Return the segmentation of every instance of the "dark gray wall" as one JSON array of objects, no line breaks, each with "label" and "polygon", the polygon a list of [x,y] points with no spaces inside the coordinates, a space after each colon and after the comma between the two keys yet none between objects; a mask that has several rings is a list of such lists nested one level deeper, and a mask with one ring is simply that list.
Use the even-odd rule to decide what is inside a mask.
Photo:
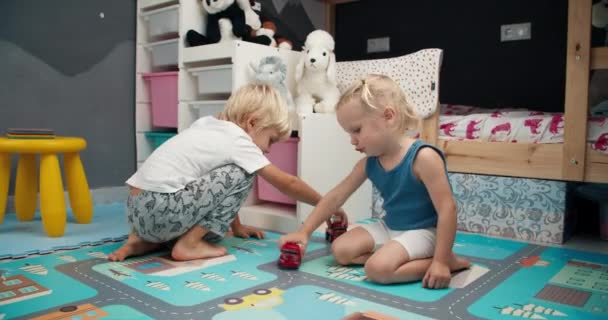
[{"label": "dark gray wall", "polygon": [[[562,111],[564,103],[566,38],[567,30],[567,0],[519,0],[499,1],[477,0],[460,1],[442,0],[409,1],[393,0],[363,0],[337,6],[336,29],[336,51],[338,60],[343,61],[398,56],[424,48],[436,47],[444,49],[444,62],[442,67],[440,97],[441,102],[477,105],[484,107],[526,107],[548,111]],[[500,42],[500,24],[532,22],[532,39],[527,41]],[[371,55],[366,54],[366,39],[370,38],[390,36],[391,52]]]},{"label": "dark gray wall", "polygon": [[[81,154],[90,187],[121,186],[135,169],[134,107],[135,37],[135,0],[0,0],[0,135],[8,127],[38,127],[53,128],[58,135],[81,136],[87,140],[89,146]],[[14,157],[12,180],[16,160]]]}]

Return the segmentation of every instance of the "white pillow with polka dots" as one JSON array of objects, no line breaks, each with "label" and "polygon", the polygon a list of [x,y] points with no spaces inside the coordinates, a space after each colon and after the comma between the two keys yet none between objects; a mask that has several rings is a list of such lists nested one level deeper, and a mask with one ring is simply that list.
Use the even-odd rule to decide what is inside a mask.
[{"label": "white pillow with polka dots", "polygon": [[371,73],[378,74],[382,74],[390,77],[397,82],[406,94],[408,100],[416,109],[420,117],[424,119],[432,115],[436,110],[438,103],[438,94],[439,74],[442,58],[442,49],[425,49],[410,54],[392,58],[343,62],[336,63],[336,77],[340,92],[344,92],[348,88],[356,81],[358,81],[366,75]]}]

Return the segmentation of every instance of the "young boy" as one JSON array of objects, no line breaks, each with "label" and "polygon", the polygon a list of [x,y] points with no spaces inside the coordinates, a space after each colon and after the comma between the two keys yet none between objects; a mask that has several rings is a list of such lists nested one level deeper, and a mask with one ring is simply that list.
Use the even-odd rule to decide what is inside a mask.
[{"label": "young boy", "polygon": [[[317,192],[297,177],[286,173],[270,163],[264,155],[273,143],[286,139],[291,132],[287,107],[277,91],[268,84],[250,84],[242,87],[231,96],[219,117],[205,117],[197,120],[190,127],[169,140],[156,149],[133,176],[127,180],[130,192],[127,202],[127,216],[131,232],[125,244],[108,257],[113,261],[121,261],[130,256],[140,255],[158,248],[161,243],[177,239],[171,253],[173,259],[182,261],[222,256],[228,253],[226,249],[209,241],[220,239],[231,226],[235,236],[264,238],[262,230],[241,225],[237,214],[252,188],[254,175],[258,174],[283,193],[300,201],[314,205],[322,198]],[[338,215],[344,216],[344,212],[339,210]]]}]

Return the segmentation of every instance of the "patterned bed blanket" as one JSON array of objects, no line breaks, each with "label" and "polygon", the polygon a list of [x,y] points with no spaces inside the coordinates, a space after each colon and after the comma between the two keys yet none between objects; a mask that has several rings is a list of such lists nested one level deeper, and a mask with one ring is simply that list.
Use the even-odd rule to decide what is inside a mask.
[{"label": "patterned bed blanket", "polygon": [[[442,104],[439,122],[439,137],[448,140],[474,140],[495,142],[532,143],[563,143],[564,123],[563,113],[552,113],[532,111],[524,109],[485,109],[469,106],[460,105]],[[608,155],[608,117],[590,116],[588,120],[588,128],[587,141],[592,144],[593,149]]]}]

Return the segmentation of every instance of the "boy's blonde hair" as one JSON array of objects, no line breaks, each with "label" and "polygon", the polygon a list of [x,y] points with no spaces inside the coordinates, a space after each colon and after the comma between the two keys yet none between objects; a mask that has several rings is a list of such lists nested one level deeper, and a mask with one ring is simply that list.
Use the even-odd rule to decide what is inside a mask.
[{"label": "boy's blonde hair", "polygon": [[396,82],[386,75],[370,74],[353,84],[341,97],[336,106],[336,110],[347,104],[356,103],[360,105],[367,111],[378,111],[382,112],[388,106],[394,107],[398,121],[398,131],[404,133],[413,130],[418,130],[420,126],[420,119],[413,107],[407,100],[406,95]]},{"label": "boy's blonde hair", "polygon": [[285,101],[277,90],[269,84],[259,83],[252,83],[243,86],[233,93],[228,100],[222,113],[222,118],[240,125],[248,116],[252,116],[256,119],[260,129],[273,128],[277,129],[281,139],[287,138],[291,132],[288,109]]}]

